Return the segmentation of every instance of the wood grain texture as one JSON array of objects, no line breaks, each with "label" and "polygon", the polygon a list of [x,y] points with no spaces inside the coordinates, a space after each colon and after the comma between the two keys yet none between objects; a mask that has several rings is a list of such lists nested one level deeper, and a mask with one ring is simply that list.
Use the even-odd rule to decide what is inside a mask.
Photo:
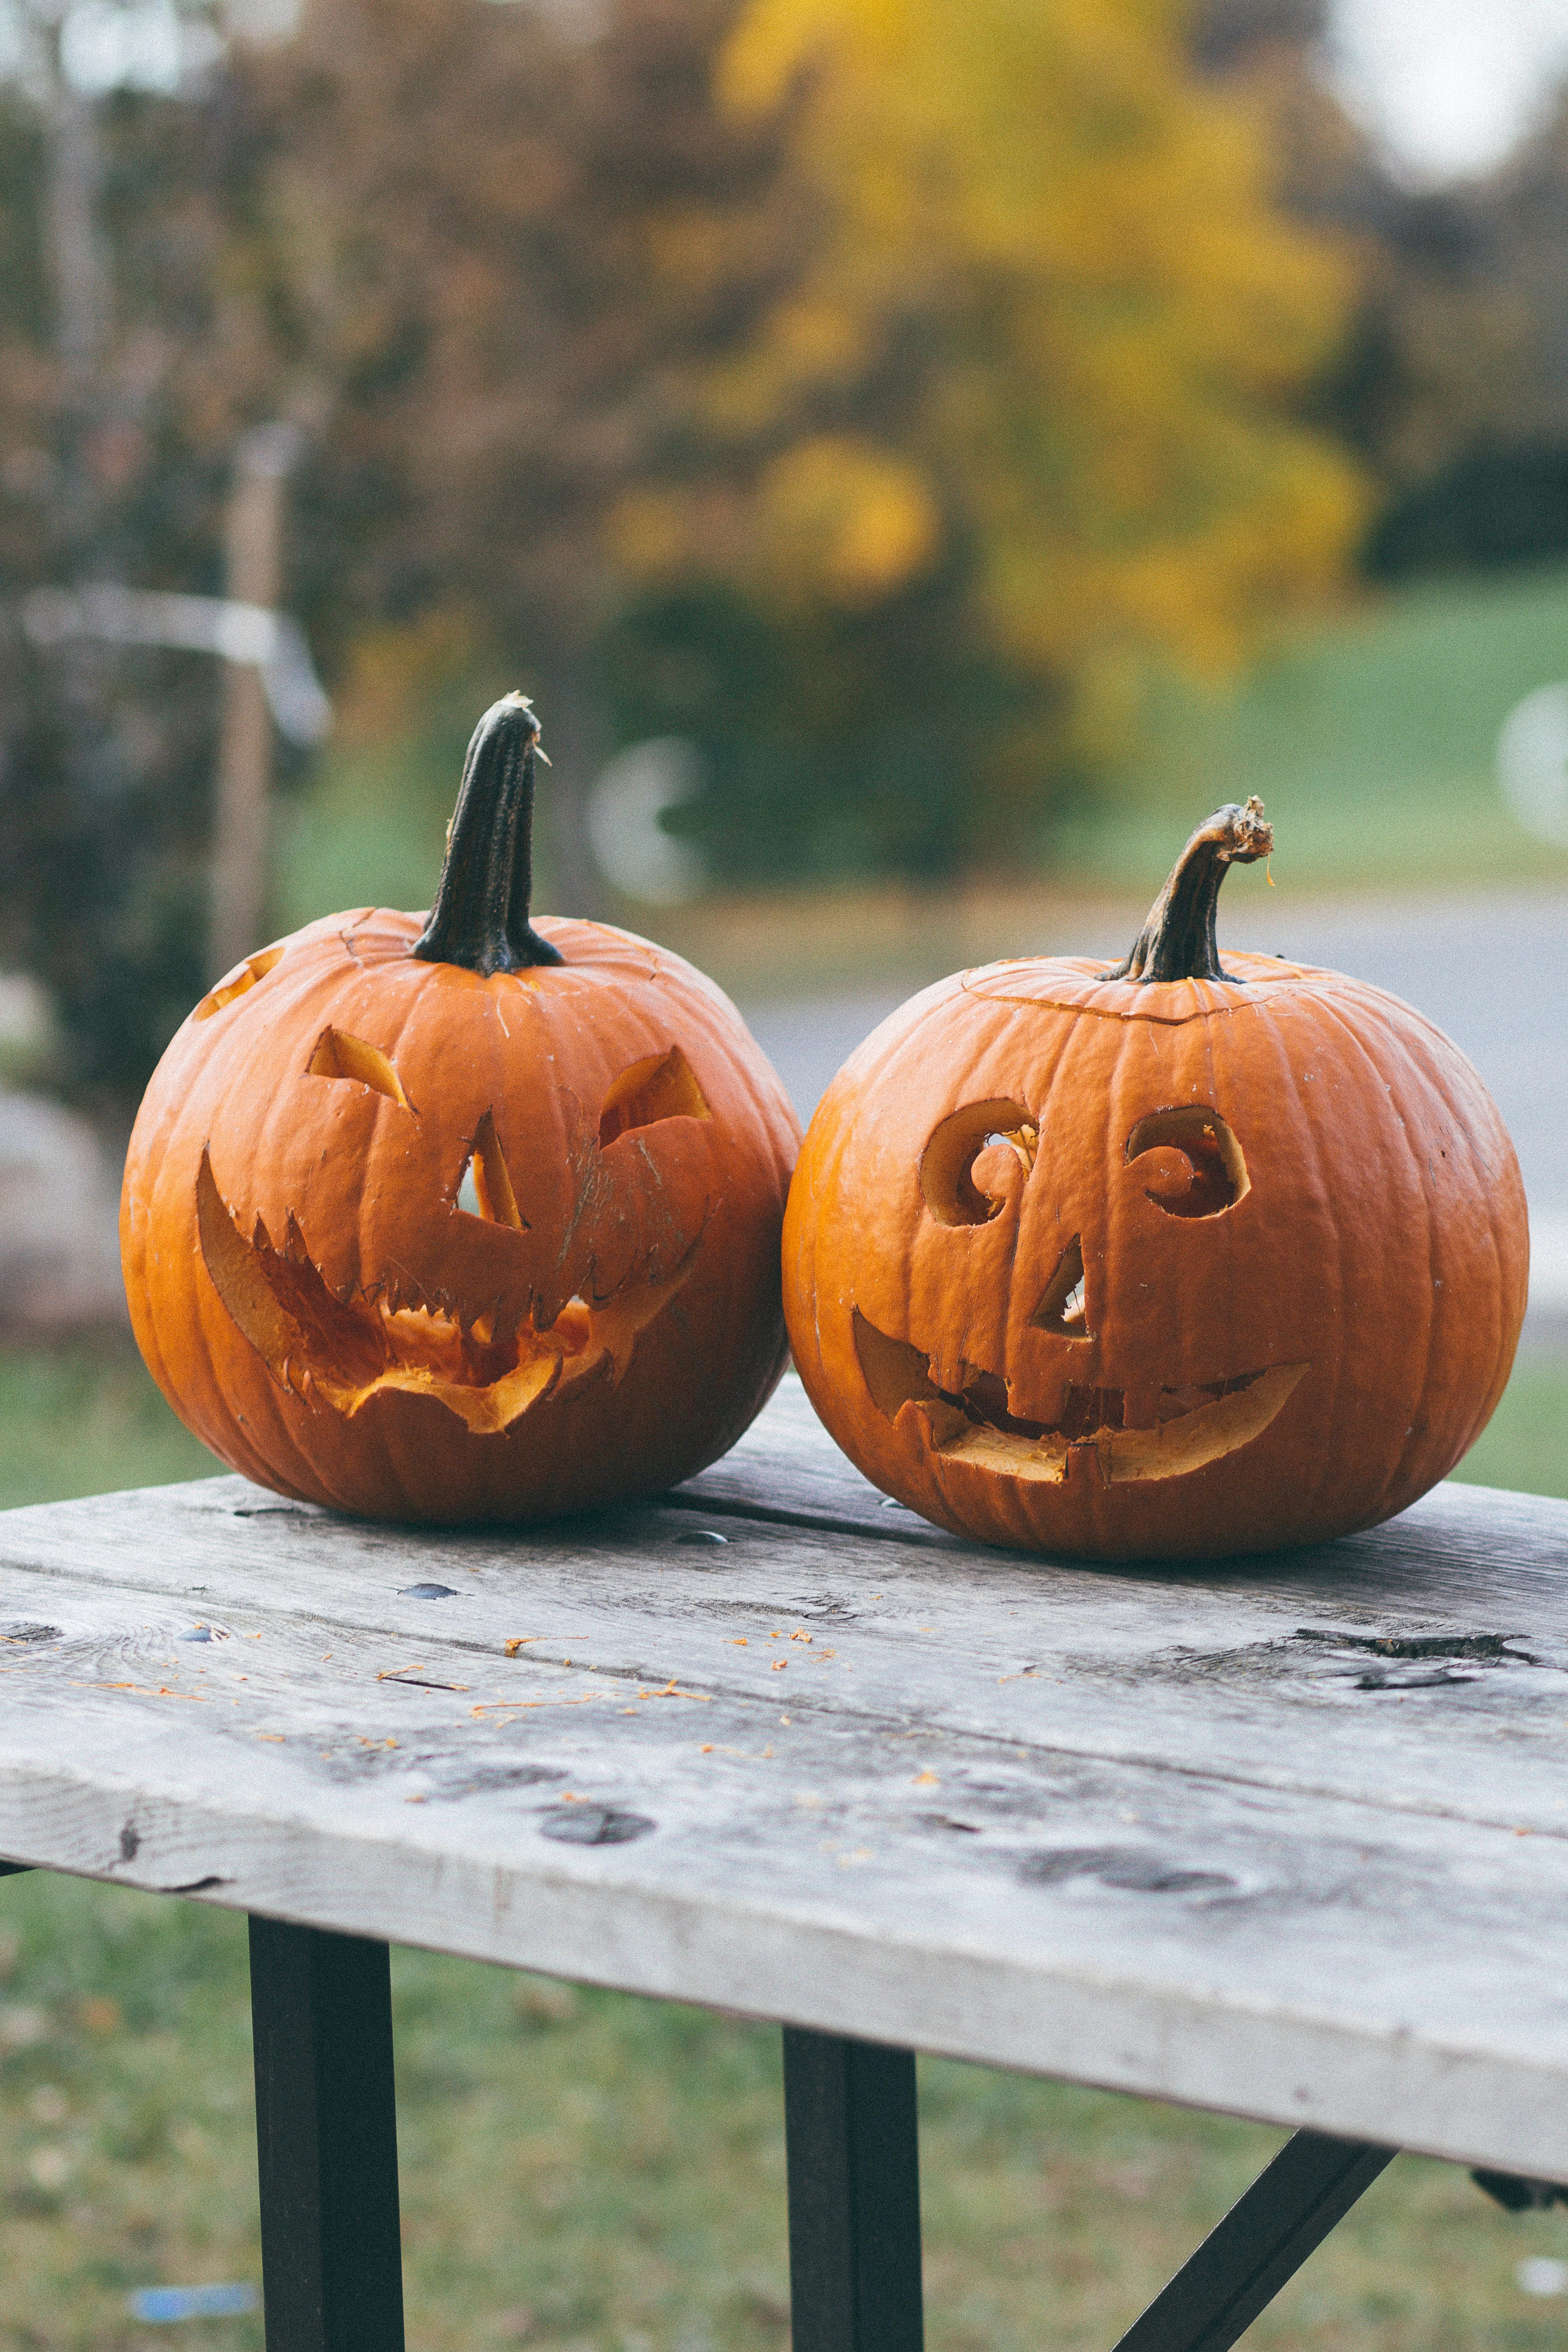
[{"label": "wood grain texture", "polygon": [[354,1524],[226,1478],[0,1515],[0,1854],[297,1920],[1358,2137],[1545,2177],[1568,2178],[1568,2008],[1559,1990],[1568,1895],[1568,1505],[1447,1486],[1386,1528],[1310,1552],[1190,1569],[1059,1566],[968,1546],[881,1504],[787,1388],[726,1461],[664,1501],[528,1533],[425,1534]]}]

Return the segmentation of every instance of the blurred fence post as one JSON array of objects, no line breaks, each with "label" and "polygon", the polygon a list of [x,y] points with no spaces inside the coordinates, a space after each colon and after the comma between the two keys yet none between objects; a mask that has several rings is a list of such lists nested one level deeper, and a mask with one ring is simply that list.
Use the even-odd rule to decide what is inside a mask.
[{"label": "blurred fence post", "polygon": [[[267,891],[272,724],[260,671],[253,661],[225,662],[222,722],[214,816],[210,880],[209,967],[216,980],[258,946]],[[280,600],[284,487],[300,449],[300,433],[289,423],[256,427],[240,442],[226,529],[226,597],[236,602],[274,611]]]}]

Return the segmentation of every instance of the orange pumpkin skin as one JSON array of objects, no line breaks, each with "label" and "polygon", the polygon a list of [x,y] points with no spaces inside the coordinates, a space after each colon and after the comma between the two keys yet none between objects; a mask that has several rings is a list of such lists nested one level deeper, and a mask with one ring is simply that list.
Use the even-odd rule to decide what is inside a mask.
[{"label": "orange pumpkin skin", "polygon": [[[784,1237],[785,1312],[797,1367],[817,1412],[847,1454],[882,1489],[945,1528],[994,1543],[1096,1559],[1213,1557],[1330,1538],[1397,1513],[1452,1469],[1492,1413],[1510,1369],[1526,1299],[1529,1239],[1519,1165],[1502,1121],[1473,1066],[1433,1024],[1384,992],[1331,972],[1241,954],[1226,961],[1240,981],[1108,979],[1081,959],[1023,959],[952,977],[913,999],[859,1047],[816,1112],[792,1185]],[[980,1106],[977,1151],[960,1112]],[[1081,1315],[1068,1291],[1082,1259]]]},{"label": "orange pumpkin skin", "polygon": [[[800,1130],[778,1080],[723,993],[680,959],[612,928],[561,919],[540,926],[561,964],[489,974],[411,955],[422,918],[368,908],[313,924],[242,966],[185,1020],[154,1075],[131,1139],[121,1204],[122,1258],[133,1324],[145,1360],[180,1418],[232,1467],[282,1492],[373,1517],[455,1522],[530,1519],[661,1490],[723,1453],[771,1393],[785,1360],[777,1266],[783,1205]],[[477,1207],[458,1200],[471,1161]]]}]

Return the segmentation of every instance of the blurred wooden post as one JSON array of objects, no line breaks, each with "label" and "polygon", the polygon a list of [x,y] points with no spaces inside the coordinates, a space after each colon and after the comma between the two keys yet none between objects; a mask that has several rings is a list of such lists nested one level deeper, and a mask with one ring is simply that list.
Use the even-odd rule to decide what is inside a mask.
[{"label": "blurred wooden post", "polygon": [[[272,724],[259,670],[254,663],[226,660],[224,671],[222,722],[214,815],[210,885],[209,967],[216,980],[259,946],[267,888]],[[274,610],[280,597],[283,496],[285,481],[298,455],[300,436],[294,425],[277,424],[254,429],[240,442],[226,529],[226,593],[230,600]]]}]

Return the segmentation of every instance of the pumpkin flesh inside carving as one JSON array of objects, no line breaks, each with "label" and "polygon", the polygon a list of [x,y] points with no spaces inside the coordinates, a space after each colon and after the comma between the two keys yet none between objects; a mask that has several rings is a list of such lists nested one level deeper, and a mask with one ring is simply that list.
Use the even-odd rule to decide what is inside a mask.
[{"label": "pumpkin flesh inside carving", "polygon": [[959,1391],[940,1389],[931,1377],[931,1360],[921,1349],[881,1332],[856,1308],[852,1312],[856,1352],[877,1411],[891,1423],[910,1406],[926,1421],[936,1456],[1017,1478],[1058,1486],[1068,1478],[1074,1458],[1106,1486],[1183,1476],[1247,1444],[1272,1423],[1310,1366],[1305,1362],[1279,1364],[1212,1382],[1161,1391],[1151,1426],[1125,1426],[1126,1391],[1112,1387],[1068,1387],[1061,1419],[1052,1427],[1012,1415],[1007,1383],[997,1375],[966,1366]]},{"label": "pumpkin flesh inside carving", "polygon": [[497,1332],[492,1313],[481,1310],[467,1319],[444,1300],[411,1302],[408,1280],[400,1276],[396,1304],[370,1290],[340,1299],[323,1279],[291,1214],[281,1247],[276,1247],[260,1220],[248,1241],[225,1203],[205,1151],[197,1177],[196,1213],[202,1258],[223,1306],[281,1388],[352,1419],[375,1395],[395,1390],[429,1396],[479,1434],[502,1433],[546,1395],[561,1395],[596,1374],[618,1384],[629,1364],[637,1337],[689,1279],[701,1239],[700,1232],[669,1272],[626,1283],[601,1304],[573,1297],[543,1330],[526,1321],[510,1332]]}]

